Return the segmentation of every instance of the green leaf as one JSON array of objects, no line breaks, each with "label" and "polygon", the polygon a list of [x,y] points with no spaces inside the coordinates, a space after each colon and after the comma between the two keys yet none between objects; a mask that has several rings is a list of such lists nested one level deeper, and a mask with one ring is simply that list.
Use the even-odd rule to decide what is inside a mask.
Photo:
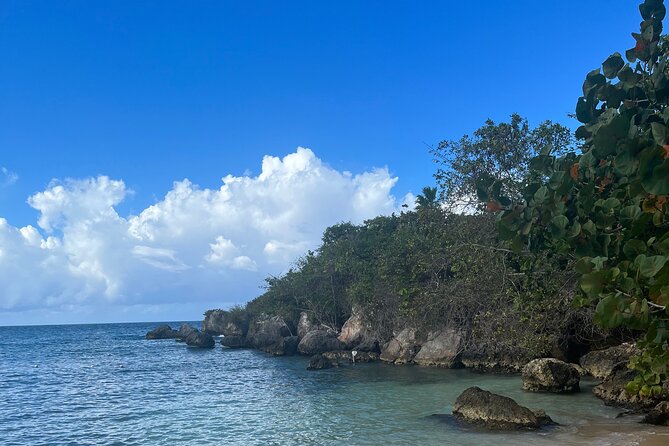
[{"label": "green leaf", "polygon": [[630,227],[635,220],[640,217],[642,213],[641,208],[636,205],[631,205],[625,207],[621,209],[620,214],[620,218],[622,225],[626,227]]},{"label": "green leaf", "polygon": [[665,145],[667,140],[667,128],[664,124],[657,122],[652,122],[651,125],[652,133],[656,143],[661,146]]},{"label": "green leaf", "polygon": [[637,239],[633,239],[626,242],[623,247],[623,253],[628,257],[626,258],[632,259],[636,258],[640,254],[644,254],[647,250],[646,244],[642,241]]},{"label": "green leaf", "polygon": [[647,278],[651,278],[655,276],[662,268],[669,259],[665,256],[658,255],[652,256],[646,256],[642,254],[636,257],[635,262],[639,269],[640,276]]},{"label": "green leaf", "polygon": [[617,52],[607,58],[604,62],[602,66],[604,76],[609,79],[612,79],[616,77],[618,73],[623,67],[625,63],[621,55]]}]

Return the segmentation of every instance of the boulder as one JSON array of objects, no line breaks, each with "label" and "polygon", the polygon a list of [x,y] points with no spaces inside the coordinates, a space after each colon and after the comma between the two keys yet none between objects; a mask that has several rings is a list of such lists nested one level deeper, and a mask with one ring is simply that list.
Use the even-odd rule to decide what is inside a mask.
[{"label": "boulder", "polygon": [[210,310],[205,313],[205,317],[202,324],[202,331],[215,336],[217,335],[232,336],[245,336],[248,329],[248,323],[244,321],[238,320],[232,317],[230,312],[219,309],[214,310]]},{"label": "boulder", "polygon": [[298,346],[298,350],[300,354],[309,356],[335,350],[341,350],[345,348],[345,345],[337,338],[336,334],[322,330],[316,330],[308,333],[301,340]]},{"label": "boulder", "polygon": [[580,364],[586,372],[596,378],[603,380],[610,376],[615,368],[620,364],[627,364],[631,356],[637,354],[639,351],[634,344],[621,344],[621,345],[601,350],[591,352],[585,355],[580,358]]},{"label": "boulder", "polygon": [[169,325],[164,324],[148,332],[144,337],[149,340],[164,339],[175,339],[180,336],[178,331],[172,329]]},{"label": "boulder", "polygon": [[202,333],[198,330],[195,329],[193,333],[192,331],[185,339],[186,344],[189,346],[199,348],[214,348],[215,342],[213,338],[210,334],[206,333]]},{"label": "boulder", "polygon": [[522,388],[529,391],[538,392],[569,393],[579,391],[580,374],[573,366],[565,362],[552,358],[542,358],[531,361],[523,368],[522,375]]},{"label": "boulder", "polygon": [[374,344],[377,340],[373,334],[369,325],[366,321],[361,309],[358,307],[353,307],[352,316],[346,321],[342,327],[339,339],[347,348],[352,349],[368,351],[369,348],[373,348]]},{"label": "boulder", "polygon": [[196,329],[188,324],[182,324],[179,329],[177,338],[182,340],[185,341],[190,335],[200,331]]},{"label": "boulder", "polygon": [[301,312],[300,315],[297,326],[297,335],[300,339],[304,337],[309,332],[317,329],[317,325],[313,323],[309,316],[307,312]]},{"label": "boulder", "polygon": [[367,339],[360,343],[356,345],[351,349],[360,352],[364,352],[375,353],[378,355],[381,351],[380,346],[378,341],[374,339]]},{"label": "boulder", "polygon": [[534,412],[516,402],[510,398],[485,391],[477,387],[469,387],[456,399],[452,413],[461,420],[493,430],[503,430],[536,429],[546,424],[551,424],[552,420],[542,411]]},{"label": "boulder", "polygon": [[455,364],[462,345],[462,337],[460,332],[452,329],[443,330],[429,333],[427,339],[413,359],[416,364],[445,367],[451,367]]},{"label": "boulder", "polygon": [[307,366],[307,370],[319,370],[324,369],[331,368],[335,365],[328,358],[320,354],[318,354],[311,357]]},{"label": "boulder", "polygon": [[380,358],[383,361],[398,364],[404,364],[412,362],[416,354],[420,350],[420,346],[417,341],[417,334],[415,329],[411,328],[405,328],[386,344],[382,347]]},{"label": "boulder", "polygon": [[293,355],[295,352],[297,344],[297,336],[293,336],[291,330],[283,319],[279,316],[270,317],[266,315],[261,315],[250,324],[249,330],[246,339],[246,344],[251,347],[261,350],[276,356]]},{"label": "boulder", "polygon": [[608,405],[616,406],[634,410],[645,410],[653,407],[662,401],[668,399],[669,395],[669,384],[665,384],[663,391],[659,396],[642,398],[637,394],[631,394],[626,391],[626,385],[637,376],[637,372],[627,368],[627,363],[621,363],[616,366],[608,377],[600,385],[593,387],[593,393]]},{"label": "boulder", "polygon": [[642,423],[664,426],[669,426],[669,401],[663,401],[658,404],[648,412],[642,421]]}]

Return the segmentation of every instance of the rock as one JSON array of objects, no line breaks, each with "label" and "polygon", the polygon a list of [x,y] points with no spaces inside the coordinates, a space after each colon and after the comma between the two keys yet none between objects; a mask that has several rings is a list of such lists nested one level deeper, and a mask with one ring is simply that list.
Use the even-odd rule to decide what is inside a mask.
[{"label": "rock", "polygon": [[194,329],[185,339],[186,344],[189,346],[199,348],[212,348],[215,346],[215,342],[213,338],[210,334],[206,333],[202,333],[198,330]]},{"label": "rock", "polygon": [[404,364],[412,362],[416,354],[420,350],[420,346],[417,341],[416,329],[410,328],[405,328],[389,342],[382,347],[380,358],[383,361],[398,364]]},{"label": "rock", "polygon": [[473,350],[466,350],[461,353],[459,360],[460,364],[464,367],[480,373],[507,374],[521,373],[523,368],[531,358],[524,359],[520,357],[497,354],[490,355],[486,353]]},{"label": "rock", "polygon": [[317,329],[317,325],[312,322],[307,312],[301,312],[300,315],[297,326],[297,335],[300,339],[304,337],[309,332]]},{"label": "rock", "polygon": [[178,332],[178,338],[184,341],[192,334],[193,334],[200,331],[187,324],[182,324]]},{"label": "rock", "polygon": [[[345,363],[353,363],[353,356],[352,351],[344,350],[339,350],[335,351],[330,351],[323,353],[323,356],[338,364]],[[379,359],[378,353],[357,351],[357,353],[355,356],[355,363],[364,363],[376,361]]]},{"label": "rock", "polygon": [[244,348],[247,346],[246,342],[246,338],[241,336],[224,336],[219,343],[224,346],[230,348]]},{"label": "rock", "polygon": [[619,363],[613,370],[609,377],[600,384],[593,388],[593,393],[608,405],[620,407],[633,410],[646,410],[655,406],[659,403],[669,399],[669,382],[665,383],[662,391],[660,395],[653,397],[641,397],[637,394],[631,394],[626,391],[626,385],[637,376],[637,372],[627,368],[627,363]]},{"label": "rock", "polygon": [[642,421],[642,423],[664,426],[669,426],[669,401],[663,401],[658,404],[648,412]]},{"label": "rock", "polygon": [[299,343],[298,350],[300,354],[309,356],[335,350],[341,350],[346,346],[337,338],[336,334],[321,330],[315,330],[306,334]]},{"label": "rock", "polygon": [[248,320],[238,320],[232,316],[230,312],[219,309],[214,310],[209,310],[205,313],[205,317],[202,326],[202,331],[215,336],[217,335],[232,336],[246,336],[248,329]]},{"label": "rock", "polygon": [[537,429],[543,425],[553,423],[543,410],[535,413],[529,409],[520,405],[512,399],[483,390],[477,387],[469,387],[455,401],[453,412],[455,416],[467,422],[482,426],[488,429],[499,430]]},{"label": "rock", "polygon": [[311,357],[308,365],[306,370],[319,370],[324,369],[331,368],[335,365],[329,359],[321,354],[318,354]]},{"label": "rock", "polygon": [[149,340],[164,339],[175,339],[180,336],[178,331],[172,329],[169,325],[164,324],[148,332],[144,337]]},{"label": "rock", "polygon": [[447,367],[452,367],[455,363],[461,348],[462,338],[460,332],[452,329],[441,330],[443,331],[429,332],[427,339],[413,359],[416,364],[423,365]]},{"label": "rock", "polygon": [[368,323],[366,323],[365,318],[360,307],[354,306],[352,311],[352,315],[343,325],[338,339],[349,349],[363,350],[359,347],[365,348],[365,351],[371,351],[366,349],[374,346],[374,342],[377,341],[371,330],[371,328]]},{"label": "rock", "polygon": [[375,353],[379,354],[381,351],[380,346],[378,341],[374,339],[368,339],[355,346],[350,350],[354,350],[360,352],[366,352]]},{"label": "rock", "polygon": [[293,336],[291,330],[283,319],[279,316],[270,317],[266,315],[262,315],[251,322],[246,340],[246,344],[251,347],[261,350],[276,356],[293,355],[295,352],[297,344],[297,336]]},{"label": "rock", "polygon": [[615,367],[620,364],[627,364],[631,356],[640,352],[633,344],[621,344],[621,345],[597,351],[591,352],[580,358],[580,364],[586,372],[596,378],[603,380],[610,376]]},{"label": "rock", "polygon": [[523,368],[522,375],[523,382],[522,387],[525,390],[536,392],[570,393],[579,391],[580,374],[574,367],[567,363],[553,358],[542,358],[531,361]]}]

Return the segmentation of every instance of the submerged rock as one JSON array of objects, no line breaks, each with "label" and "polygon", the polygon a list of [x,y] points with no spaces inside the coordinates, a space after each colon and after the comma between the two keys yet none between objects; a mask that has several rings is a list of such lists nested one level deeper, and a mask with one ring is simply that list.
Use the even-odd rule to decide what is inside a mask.
[{"label": "submerged rock", "polygon": [[464,421],[494,430],[536,429],[547,424],[553,424],[552,420],[542,411],[534,412],[527,408],[520,405],[512,399],[483,390],[478,387],[469,387],[456,400],[454,405],[453,414]]},{"label": "submerged rock", "polygon": [[164,339],[175,339],[179,336],[179,332],[172,329],[168,324],[164,324],[148,332],[144,337],[149,340]]},{"label": "submerged rock", "polygon": [[642,421],[642,423],[664,426],[669,426],[669,401],[663,401],[658,404],[653,408],[647,414]]},{"label": "submerged rock", "polygon": [[459,331],[449,329],[429,333],[427,339],[413,359],[416,364],[422,365],[446,367],[451,367],[455,364],[462,345],[462,337]]},{"label": "submerged rock", "polygon": [[639,352],[638,348],[632,344],[622,344],[618,346],[608,348],[603,350],[593,351],[585,355],[580,358],[580,364],[587,373],[596,378],[604,380],[610,376],[618,364],[627,364],[631,356],[635,355]]},{"label": "submerged rock", "polygon": [[322,330],[316,330],[308,333],[305,336],[299,343],[297,348],[300,354],[309,356],[336,350],[341,350],[345,348],[345,345],[337,338],[336,334]]},{"label": "submerged rock", "polygon": [[542,358],[531,361],[523,368],[522,375],[523,382],[522,387],[525,390],[537,392],[544,392],[565,393],[576,392],[580,390],[579,386],[580,378],[579,372],[571,365],[562,361],[552,358]]},{"label": "submerged rock", "polygon": [[334,365],[330,359],[321,354],[318,354],[311,357],[308,365],[306,370],[318,370],[332,368]]},{"label": "submerged rock", "polygon": [[329,359],[338,364],[345,363],[364,363],[377,361],[379,359],[379,355],[374,352],[365,352],[354,350],[356,351],[355,358],[355,362],[353,359],[353,351],[343,350],[339,350],[335,351],[329,351],[322,354]]},{"label": "submerged rock", "polygon": [[417,341],[417,331],[413,328],[405,328],[386,344],[382,347],[380,358],[383,361],[398,364],[404,364],[412,362],[414,358],[420,349],[420,345]]}]

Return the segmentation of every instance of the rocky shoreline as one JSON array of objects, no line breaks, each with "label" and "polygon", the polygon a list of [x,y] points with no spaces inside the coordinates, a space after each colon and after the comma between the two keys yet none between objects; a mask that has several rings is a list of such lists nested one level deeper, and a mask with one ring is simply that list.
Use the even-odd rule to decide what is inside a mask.
[{"label": "rocky shoreline", "polygon": [[[578,363],[568,363],[556,358],[536,358],[528,362],[509,357],[494,356],[468,351],[463,345],[463,337],[458,331],[448,328],[423,334],[411,327],[401,330],[387,341],[376,339],[370,325],[359,311],[355,311],[338,332],[329,327],[315,323],[303,311],[296,326],[278,316],[260,315],[249,320],[238,318],[224,310],[210,310],[205,315],[201,331],[184,324],[178,331],[164,324],[148,333],[146,339],[175,339],[195,348],[211,348],[215,345],[213,336],[221,336],[221,345],[227,348],[246,348],[255,349],[277,356],[301,355],[310,357],[308,370],[319,370],[357,362],[383,361],[387,363],[456,368],[466,368],[481,372],[522,373],[523,390],[534,392],[570,393],[580,391],[579,384],[581,376],[589,376],[602,381],[593,390],[594,395],[603,400],[605,404],[625,409],[629,413],[646,413],[643,422],[659,425],[669,426],[669,387],[665,384],[663,393],[655,397],[644,398],[626,393],[625,386],[634,376],[635,372],[627,368],[628,359],[637,352],[635,345],[624,344],[590,352],[580,357]],[[490,429],[537,429],[553,424],[549,416],[540,411],[532,411],[517,404],[512,399],[474,387],[466,390],[455,403],[453,415],[461,421]]]}]

